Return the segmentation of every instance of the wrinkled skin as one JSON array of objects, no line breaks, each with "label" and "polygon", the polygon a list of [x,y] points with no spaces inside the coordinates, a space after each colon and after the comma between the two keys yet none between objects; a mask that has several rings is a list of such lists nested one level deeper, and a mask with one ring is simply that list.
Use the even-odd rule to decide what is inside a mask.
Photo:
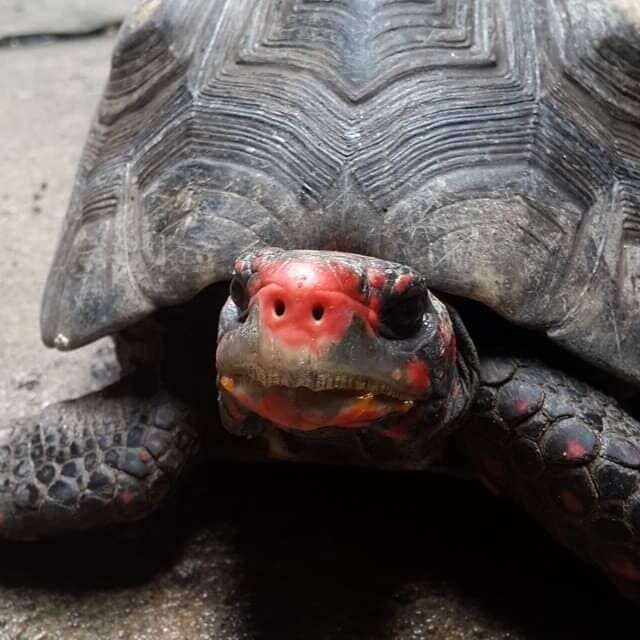
[{"label": "wrinkled skin", "polygon": [[[244,256],[236,261],[230,296],[221,313],[217,361],[221,411],[224,424],[232,433],[248,435],[271,434],[275,428],[298,434],[318,431],[349,448],[355,434],[392,445],[394,453],[383,461],[385,465],[422,468],[430,462],[445,437],[467,411],[477,383],[477,357],[455,315],[427,289],[425,279],[407,267],[362,256],[329,252],[266,250]],[[454,330],[454,321],[459,325],[461,341]]]}]

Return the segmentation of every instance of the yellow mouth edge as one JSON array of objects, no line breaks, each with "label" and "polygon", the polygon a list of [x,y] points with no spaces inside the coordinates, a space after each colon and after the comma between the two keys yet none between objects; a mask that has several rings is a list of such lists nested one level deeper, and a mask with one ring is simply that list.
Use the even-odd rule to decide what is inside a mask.
[{"label": "yellow mouth edge", "polygon": [[[316,392],[305,389],[313,395],[331,394],[340,391],[353,394],[350,400],[349,410],[350,414],[349,422],[354,422],[354,426],[359,425],[358,416],[365,417],[369,413],[369,419],[362,422],[362,424],[370,420],[371,414],[378,414],[380,418],[387,414],[397,413],[402,416],[414,408],[415,402],[411,400],[401,401],[371,392],[346,389]],[[238,395],[240,388],[234,378],[228,375],[220,375],[219,380],[220,388],[250,410],[285,427],[291,427],[291,423],[280,422],[272,415],[265,413],[248,403]],[[316,429],[326,426],[331,426],[331,422],[323,423],[312,420],[304,426],[308,429],[314,424]],[[313,416],[317,412],[310,406],[303,411],[309,411],[309,415]],[[340,412],[335,416],[340,419]],[[337,422],[334,426],[342,426]],[[298,390],[303,391],[303,386]],[[297,389],[290,389],[291,392]],[[265,391],[270,388],[266,387]]]}]

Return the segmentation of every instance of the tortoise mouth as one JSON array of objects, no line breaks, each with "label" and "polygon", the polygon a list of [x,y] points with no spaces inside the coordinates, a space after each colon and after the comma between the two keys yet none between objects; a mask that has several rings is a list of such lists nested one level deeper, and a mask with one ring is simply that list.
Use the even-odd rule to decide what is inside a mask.
[{"label": "tortoise mouth", "polygon": [[303,386],[293,387],[278,385],[265,385],[247,376],[220,375],[219,384],[222,397],[231,413],[235,413],[233,403],[238,403],[244,411],[248,410],[283,428],[307,431],[328,427],[351,428],[363,428],[392,416],[404,416],[414,408],[415,400],[403,399],[367,390],[347,389],[314,390]]}]

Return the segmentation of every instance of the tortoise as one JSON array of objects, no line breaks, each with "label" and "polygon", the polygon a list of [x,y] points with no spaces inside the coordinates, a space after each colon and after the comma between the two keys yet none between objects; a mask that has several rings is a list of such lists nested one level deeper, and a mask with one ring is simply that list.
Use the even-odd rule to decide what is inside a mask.
[{"label": "tortoise", "polygon": [[67,351],[112,334],[124,373],[119,383],[90,395],[45,407],[38,416],[17,420],[1,432],[0,535],[9,538],[36,538],[65,531],[140,519],[158,507],[200,457],[214,455],[297,460],[399,469],[458,470],[480,480],[493,492],[515,500],[559,541],[604,572],[628,596],[640,593],[640,429],[637,393],[640,379],[640,13],[634,0],[281,0],[146,0],[125,21],[116,43],[109,79],[80,163],[71,202],[44,295],[41,330],[45,344]]}]

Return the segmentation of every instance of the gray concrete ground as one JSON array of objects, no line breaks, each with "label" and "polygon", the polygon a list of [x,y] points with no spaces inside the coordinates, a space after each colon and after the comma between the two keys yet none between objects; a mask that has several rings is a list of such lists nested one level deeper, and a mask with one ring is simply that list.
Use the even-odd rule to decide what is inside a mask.
[{"label": "gray concrete ground", "polygon": [[[525,517],[494,501],[479,488],[443,478],[292,467],[231,465],[202,471],[173,504],[139,527],[117,532],[100,532],[40,543],[0,545],[0,640],[117,638],[218,639],[262,638],[319,640],[499,638],[515,640],[533,639],[617,637],[618,630],[637,629],[635,610],[617,599],[597,578],[576,565]],[[106,74],[112,37],[102,37],[0,50],[0,409],[4,419],[31,412],[46,403],[103,385],[118,375],[111,348],[106,340],[69,355],[47,351],[38,340],[38,309],[40,294],[70,190],[74,167]]]},{"label": "gray concrete ground", "polygon": [[78,158],[107,68],[111,39],[103,38],[83,42],[0,50],[1,71],[0,146],[0,269],[4,299],[11,302],[0,306],[0,357],[8,384],[0,384],[0,405],[6,416],[14,416],[70,394],[75,395],[85,391],[88,381],[84,370],[97,350],[109,351],[109,342],[90,347],[86,352],[63,355],[44,349],[40,341],[38,325],[39,300],[66,206]]}]

